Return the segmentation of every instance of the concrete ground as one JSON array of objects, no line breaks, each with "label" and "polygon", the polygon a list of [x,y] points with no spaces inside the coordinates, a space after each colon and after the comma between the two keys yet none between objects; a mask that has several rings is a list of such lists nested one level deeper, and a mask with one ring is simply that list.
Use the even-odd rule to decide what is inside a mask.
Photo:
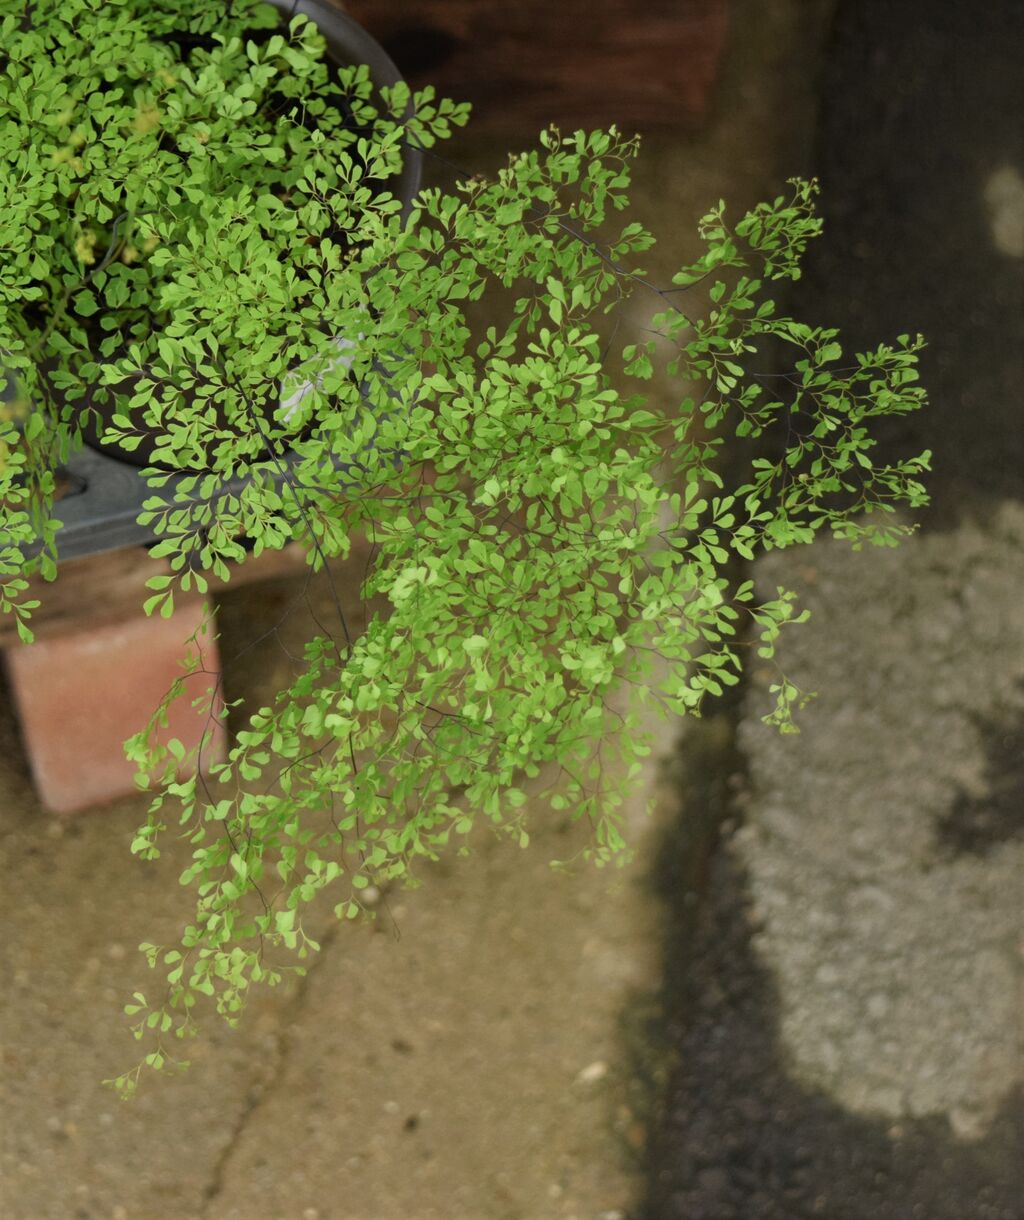
[{"label": "concrete ground", "polygon": [[765,584],[799,584],[813,616],[785,645],[780,662],[796,683],[821,692],[805,713],[799,738],[782,738],[759,722],[771,675],[755,675],[743,707],[731,761],[720,749],[695,765],[732,765],[734,783],[718,796],[721,842],[704,887],[701,915],[684,939],[668,937],[669,972],[677,973],[669,1019],[676,1064],[651,1158],[645,1216],[651,1220],[905,1220],[1020,1220],[1024,1181],[1020,1155],[1024,1104],[1021,1029],[1024,940],[1024,821],[1022,815],[1024,692],[1024,504],[1008,500],[986,523],[921,537],[899,551],[850,554],[836,545],[815,546],[801,563],[785,555],[759,567]]},{"label": "concrete ground", "polygon": [[1024,901],[1024,836],[1010,783],[1020,779],[1020,727],[1024,722],[1024,621],[1019,601],[1024,584],[1024,505],[1007,500],[983,530],[969,521],[952,533],[920,537],[901,552],[850,555],[841,547],[818,546],[810,563],[795,572],[793,561],[762,565],[765,584],[805,581],[813,622],[790,639],[783,662],[796,683],[811,682],[822,690],[797,744],[766,731],[754,715],[769,703],[753,690],[739,737],[749,761],[748,821],[731,843],[750,879],[755,951],[777,979],[781,995],[780,1035],[795,1078],[825,1091],[852,1113],[898,1120],[942,1115],[957,1138],[981,1138],[1024,1079],[1018,1024]]},{"label": "concrete ground", "polygon": [[[811,168],[819,83],[825,100],[818,151],[831,235],[797,304],[876,340],[909,328],[929,333],[933,424],[915,420],[942,460],[930,529],[898,552],[851,556],[828,544],[771,559],[756,575],[799,588],[815,617],[790,637],[781,660],[802,685],[820,690],[798,738],[779,738],[759,724],[763,676],[755,673],[741,701],[686,729],[668,724],[631,808],[641,857],[630,870],[552,875],[546,861],[572,851],[572,832],[552,824],[523,852],[481,837],[473,856],[426,872],[422,889],[389,895],[375,926],[329,933],[310,976],[290,992],[259,996],[238,1033],[211,1026],[186,1076],[154,1081],[128,1106],[98,1084],[133,1058],[120,1006],[146,976],[133,945],[173,935],[185,913],[175,879],[184,854],[143,866],[127,850],[145,805],[135,799],[62,827],[42,815],[31,793],[11,713],[0,708],[0,867],[4,881],[0,1213],[12,1220],[626,1220],[1017,1218],[1020,942],[1022,633],[1024,502],[1017,463],[1020,370],[1013,362],[1021,264],[1014,250],[1014,171],[1023,165],[999,98],[1014,59],[995,4],[969,28],[943,28],[927,5],[839,5],[838,35],[828,38],[830,3],[750,0],[734,5],[734,36],[713,122],[698,139],[649,146],[637,195],[640,212],[679,249],[658,254],[663,269],[686,256],[696,215],[721,195],[740,208]],[[295,587],[281,582],[223,598],[222,647],[228,657],[278,616]],[[227,669],[229,694],[259,701],[284,674],[285,657],[270,640]],[[647,794],[657,799],[650,823],[637,814]],[[902,448],[921,439],[898,429],[889,440]]]},{"label": "concrete ground", "polygon": [[757,579],[797,590],[813,618],[785,640],[778,662],[800,686],[821,692],[803,714],[801,737],[782,739],[761,724],[767,675],[755,673],[719,748],[689,743],[698,772],[728,765],[735,782],[695,789],[721,842],[700,883],[703,902],[697,919],[679,904],[665,947],[669,1032],[676,1063],[650,1160],[645,1216],[651,1220],[889,1220],[1016,1220],[1024,1214],[1024,958],[1024,429],[1020,424],[1024,378],[1024,137],[1017,70],[1024,52],[1024,12],[1013,1],[977,6],[850,0],[839,4],[825,55],[816,165],[822,179],[825,234],[814,249],[793,307],[842,329],[856,349],[908,330],[927,335],[921,375],[932,399],[928,410],[886,429],[884,449],[905,454],[933,448],[932,504],[920,535],[897,551],[854,554],[827,542],[759,562]]}]

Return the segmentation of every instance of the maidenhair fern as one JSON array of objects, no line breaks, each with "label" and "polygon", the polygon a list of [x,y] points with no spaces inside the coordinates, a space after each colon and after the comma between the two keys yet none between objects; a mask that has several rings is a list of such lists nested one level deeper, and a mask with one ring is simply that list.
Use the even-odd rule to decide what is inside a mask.
[{"label": "maidenhair fern", "polygon": [[[862,353],[844,353],[837,331],[779,315],[772,293],[798,274],[807,241],[820,231],[810,181],[730,222],[721,203],[699,222],[705,253],[661,288],[637,265],[655,239],[625,214],[638,142],[615,131],[547,133],[492,179],[475,176],[421,192],[405,221],[388,183],[409,147],[431,147],[466,110],[400,86],[376,100],[363,69],[345,69],[330,84],[317,32],[297,16],[275,40],[246,44],[240,33],[268,20],[258,5],[190,4],[186,24],[218,40],[188,57],[161,36],[182,22],[175,4],[35,3],[34,26],[23,28],[24,4],[1,4],[0,129],[0,353],[32,406],[0,416],[0,500],[4,505],[0,597],[31,638],[27,576],[57,560],[52,507],[54,464],[78,442],[82,413],[99,385],[115,407],[106,437],[130,445],[144,428],[161,433],[144,515],[171,570],[153,578],[145,612],[171,614],[176,594],[199,590],[251,550],[303,542],[311,569],[341,580],[352,538],[371,534],[377,546],[361,594],[383,609],[356,635],[341,610],[307,646],[300,674],[238,732],[228,761],[207,778],[177,781],[185,746],[155,744],[164,704],[127,748],[153,798],[132,850],[153,859],[164,832],[189,836],[194,860],[181,879],[197,904],[179,945],[143,946],[165,983],[127,1008],[154,1049],[113,1084],[131,1092],[143,1067],[169,1063],[172,1038],[194,1034],[205,1001],[234,1023],[252,983],[278,981],[286,966],[270,952],[315,950],[302,919],[309,902],[326,890],[340,919],[359,917],[365,888],[408,879],[415,864],[454,847],[481,816],[524,845],[545,804],[591,824],[591,855],[599,864],[628,854],[619,814],[624,791],[608,774],[634,778],[649,747],[637,710],[649,698],[668,713],[693,713],[739,680],[748,653],[770,658],[782,625],[801,620],[789,591],[762,600],[743,567],[761,553],[831,534],[854,545],[894,545],[912,528],[898,510],[923,506],[928,455],[889,464],[876,459],[875,419],[920,408],[918,336]],[[651,327],[624,346],[606,317],[628,298],[651,300]],[[780,673],[770,720],[786,731],[803,694]],[[553,763],[558,782],[528,799],[525,784]],[[44,533],[44,556],[27,562],[19,544]],[[279,406],[287,384],[307,387],[289,409]],[[249,475],[244,492],[226,488],[240,471]]]}]

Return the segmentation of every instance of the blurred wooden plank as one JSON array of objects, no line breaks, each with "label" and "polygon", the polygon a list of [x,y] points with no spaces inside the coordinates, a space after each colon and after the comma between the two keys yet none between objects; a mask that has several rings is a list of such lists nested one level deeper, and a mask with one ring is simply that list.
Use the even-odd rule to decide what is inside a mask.
[{"label": "blurred wooden plank", "polygon": [[475,129],[532,136],[552,122],[567,130],[616,124],[627,133],[657,129],[693,129],[705,121],[727,36],[730,0],[515,0],[344,0],[342,6],[382,42],[412,85],[434,84],[440,93],[473,103]]}]

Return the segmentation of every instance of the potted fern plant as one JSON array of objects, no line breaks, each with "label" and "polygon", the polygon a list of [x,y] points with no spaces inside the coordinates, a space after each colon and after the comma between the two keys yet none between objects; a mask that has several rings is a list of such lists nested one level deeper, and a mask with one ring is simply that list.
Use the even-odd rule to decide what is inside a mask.
[{"label": "potted fern plant", "polygon": [[[171,613],[176,592],[229,574],[243,535],[261,549],[301,540],[316,571],[343,565],[352,537],[371,530],[377,546],[362,592],[385,606],[357,636],[341,611],[306,648],[303,672],[254,715],[208,783],[178,780],[182,743],[158,747],[150,723],[127,746],[141,773],[162,775],[132,849],[150,859],[172,821],[192,840],[195,911],[178,944],[142,946],[165,978],[160,998],[134,997],[135,1034],[156,1040],[139,1064],[111,1083],[130,1093],[142,1070],[172,1063],[173,1039],[194,1035],[204,1002],[235,1022],[251,984],[276,982],[314,947],[302,913],[326,890],[340,919],[360,916],[367,887],[408,879],[416,862],[457,846],[480,815],[525,845],[540,802],[592,823],[592,855],[599,863],[629,854],[616,813],[622,795],[599,781],[612,755],[632,768],[647,750],[635,718],[610,701],[628,690],[683,715],[738,681],[750,647],[767,658],[783,625],[800,617],[785,589],[764,599],[741,568],[761,552],[831,534],[853,544],[893,545],[913,528],[899,510],[923,506],[927,454],[888,464],[875,459],[874,421],[922,405],[915,367],[919,336],[844,355],[836,330],[784,317],[773,299],[820,228],[810,181],[730,222],[721,203],[698,221],[705,253],[660,286],[636,264],[655,239],[641,223],[623,218],[638,141],[613,130],[564,135],[551,128],[493,178],[467,174],[413,195],[415,160],[466,118],[466,109],[327,56],[328,10],[305,5],[287,19],[253,0],[96,4],[85,0],[6,5],[0,31],[0,358],[24,405],[0,418],[5,541],[0,549],[0,600],[32,637],[26,577],[53,571],[60,545],[51,502],[58,463],[87,438],[143,459],[152,494],[143,514],[172,570],[153,578],[145,612]],[[651,327],[623,344],[606,318],[636,293],[651,300]],[[771,721],[788,730],[802,693],[780,674]],[[523,782],[556,763],[561,783],[528,799]],[[642,392],[657,368],[679,392]],[[769,346],[784,354],[781,375],[765,374]],[[48,546],[31,556],[21,544],[42,537]],[[245,494],[223,490],[242,471]]]}]

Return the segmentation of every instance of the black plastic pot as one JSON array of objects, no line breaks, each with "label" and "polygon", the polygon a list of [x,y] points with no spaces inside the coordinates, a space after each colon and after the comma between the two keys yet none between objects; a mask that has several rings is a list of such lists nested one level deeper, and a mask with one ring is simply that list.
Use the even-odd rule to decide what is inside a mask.
[{"label": "black plastic pot", "polygon": [[[351,18],[319,0],[268,0],[288,18],[298,13],[308,17],[318,28],[326,40],[328,59],[338,67],[366,64],[369,69],[371,81],[377,90],[398,83],[401,79],[399,71],[385,51],[370,34]],[[152,466],[157,440],[156,435],[144,435],[136,449],[127,452],[116,442],[105,443],[100,439],[116,410],[114,402],[92,404],[83,429],[83,439],[88,446],[137,467]],[[407,216],[420,185],[423,157],[421,152],[409,149],[404,155],[402,169],[390,188],[403,205],[403,214]],[[273,403],[264,410],[268,418],[279,403]]]}]

